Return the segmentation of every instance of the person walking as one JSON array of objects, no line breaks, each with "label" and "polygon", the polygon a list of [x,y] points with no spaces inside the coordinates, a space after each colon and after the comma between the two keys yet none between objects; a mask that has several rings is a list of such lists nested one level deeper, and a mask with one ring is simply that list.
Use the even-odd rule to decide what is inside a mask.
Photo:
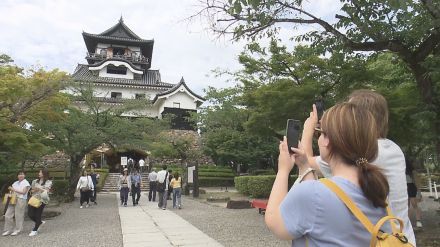
[{"label": "person walking", "polygon": [[129,185],[131,185],[130,177],[128,174],[128,169],[124,167],[123,174],[120,175],[118,181],[118,187],[120,191],[120,195],[121,205],[127,206],[128,195],[130,190]]},{"label": "person walking", "polygon": [[163,170],[159,171],[157,175],[157,191],[159,195],[159,198],[158,207],[164,210],[166,210],[167,204],[168,188],[169,180],[168,181],[169,174],[167,170],[167,166],[165,165],[162,166]]},{"label": "person walking", "polygon": [[409,215],[411,215],[411,211],[415,211],[416,223],[416,227],[418,228],[422,228],[423,226],[421,219],[421,210],[419,206],[418,207],[418,202],[422,200],[421,196],[420,185],[417,175],[417,174],[412,164],[413,164],[411,160],[407,159],[406,160],[406,177],[407,185],[408,201]]},{"label": "person walking", "polygon": [[140,171],[140,173],[143,173],[144,171],[145,162],[144,159],[141,158],[138,162],[139,167]]},{"label": "person walking", "polygon": [[39,207],[35,207],[31,205],[28,206],[28,215],[32,221],[36,222],[35,223],[34,227],[28,236],[34,236],[38,234],[38,229],[40,231],[41,225],[45,224],[45,221],[42,221],[42,214],[45,207],[49,202],[50,198],[49,197],[49,193],[52,187],[52,180],[49,179],[49,174],[48,169],[44,168],[39,171],[38,175],[38,179],[33,180],[31,189],[32,197],[36,197],[41,201],[41,205]]},{"label": "person walking", "polygon": [[95,165],[93,163],[91,166],[91,172],[90,177],[91,177],[94,189],[91,193],[90,201],[94,203],[94,205],[97,205],[97,200],[96,202],[97,196],[97,186],[99,177],[99,173],[95,173],[95,168],[94,170]]},{"label": "person walking", "polygon": [[171,200],[171,194],[173,191],[172,186],[171,188],[171,183],[170,183],[173,177],[173,174],[171,169],[169,169],[168,172],[168,187],[167,200]]},{"label": "person walking", "polygon": [[156,169],[152,169],[154,170],[150,173],[149,174],[148,179],[149,177],[149,196],[148,194],[149,201],[151,201],[155,202],[156,198],[156,194],[157,180],[157,176]]},{"label": "person walking", "polygon": [[140,175],[138,170],[136,169],[135,169],[133,174],[130,176],[131,186],[131,193],[132,197],[133,205],[134,206],[138,205],[140,197],[141,197],[141,190],[142,180],[141,175]]},{"label": "person walking", "polygon": [[[9,236],[7,235],[15,236],[19,234],[22,230],[27,202],[27,195],[30,188],[31,187],[29,183],[25,178],[25,172],[21,170],[17,174],[18,180],[13,183],[12,186],[8,187],[8,190],[12,193],[15,198],[15,202],[12,202],[13,199],[10,199],[10,203],[6,211],[5,216],[5,220],[3,236]],[[15,228],[14,225],[14,217],[15,219]]]},{"label": "person walking", "polygon": [[177,208],[181,209],[181,177],[180,177],[178,172],[175,172],[175,173],[170,183],[170,186],[173,190],[173,208]]},{"label": "person walking", "polygon": [[90,207],[89,206],[90,198],[94,189],[92,178],[88,175],[87,170],[84,169],[82,172],[82,176],[79,179],[77,186],[77,190],[81,191],[80,192],[80,208],[82,209],[83,207],[83,203],[86,202],[86,208]]}]

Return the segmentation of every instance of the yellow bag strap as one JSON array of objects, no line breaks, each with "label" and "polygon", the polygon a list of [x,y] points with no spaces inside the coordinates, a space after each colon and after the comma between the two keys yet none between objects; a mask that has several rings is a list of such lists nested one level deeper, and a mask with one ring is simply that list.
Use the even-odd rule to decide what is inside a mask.
[{"label": "yellow bag strap", "polygon": [[373,228],[374,230],[374,226],[367,217],[355,204],[347,194],[341,189],[332,181],[328,179],[324,178],[318,180],[322,183],[337,195],[338,197],[347,207],[353,214],[363,225],[370,233],[374,235]]},{"label": "yellow bag strap", "polygon": [[403,221],[399,218],[390,215],[382,218],[379,221],[374,227],[371,240],[370,243],[370,247],[375,247],[378,239],[378,236],[380,229],[386,221],[388,221],[392,222],[392,226],[395,226],[393,222],[396,220],[399,222],[400,226],[400,230],[399,232],[395,232],[393,228],[393,235],[403,237],[401,238],[405,238],[402,233],[403,229]]},{"label": "yellow bag strap", "polygon": [[[394,220],[395,219],[399,221],[400,227],[401,228],[400,232],[402,232],[403,223],[400,218],[397,218],[392,215],[389,205],[388,200],[387,203],[388,204],[386,208],[388,216],[389,216],[393,219],[390,219],[390,222],[393,234],[397,233],[398,232],[397,229],[396,225],[394,221]],[[376,225],[377,226],[379,223],[376,224]]]}]

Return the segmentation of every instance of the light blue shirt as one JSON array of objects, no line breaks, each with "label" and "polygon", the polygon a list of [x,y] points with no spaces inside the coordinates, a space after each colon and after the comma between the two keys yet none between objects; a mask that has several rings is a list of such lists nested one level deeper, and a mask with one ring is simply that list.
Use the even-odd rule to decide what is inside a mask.
[{"label": "light blue shirt", "polygon": [[[306,181],[291,188],[280,207],[285,227],[294,239],[292,246],[299,247],[306,246],[305,242],[307,237],[309,247],[337,247],[369,246],[371,235],[367,230],[357,219],[334,193],[323,184],[316,180],[314,181]],[[385,208],[375,208],[369,200],[365,198],[361,189],[347,180],[341,177],[332,177],[331,180],[335,182],[355,203],[374,225],[383,217],[387,215]],[[391,232],[390,224],[386,223],[382,229],[386,232]]]}]

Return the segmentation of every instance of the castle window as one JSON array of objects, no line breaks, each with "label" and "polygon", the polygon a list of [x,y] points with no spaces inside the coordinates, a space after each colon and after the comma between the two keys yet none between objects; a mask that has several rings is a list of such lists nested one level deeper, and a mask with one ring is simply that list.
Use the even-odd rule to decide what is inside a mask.
[{"label": "castle window", "polygon": [[145,99],[145,94],[135,94],[135,99]]},{"label": "castle window", "polygon": [[120,55],[120,56],[124,55],[124,48],[118,47],[113,47],[113,55]]},{"label": "castle window", "polygon": [[127,67],[123,66],[119,66],[109,65],[107,67],[107,73],[110,74],[115,74],[126,75],[127,73]]},{"label": "castle window", "polygon": [[115,98],[119,99],[122,98],[122,93],[120,92],[111,92],[111,98]]},{"label": "castle window", "polygon": [[178,102],[173,102],[173,108],[180,108],[180,103]]}]

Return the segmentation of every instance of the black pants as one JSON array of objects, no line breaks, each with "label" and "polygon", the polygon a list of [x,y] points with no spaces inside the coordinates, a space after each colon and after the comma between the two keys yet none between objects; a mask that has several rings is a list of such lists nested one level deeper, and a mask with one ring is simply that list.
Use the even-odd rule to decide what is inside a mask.
[{"label": "black pants", "polygon": [[[141,190],[140,185],[135,186],[137,185],[132,184],[131,191],[132,198],[133,202],[133,205],[138,204],[141,194]],[[137,195],[137,199],[136,197]]]},{"label": "black pants", "polygon": [[42,223],[42,213],[46,205],[47,204],[42,203],[40,207],[36,208],[32,206],[28,206],[28,216],[29,216],[31,220],[35,222],[35,227],[34,225],[33,231],[37,231],[39,227]]},{"label": "black pants", "polygon": [[129,191],[129,188],[127,187],[122,187],[120,191],[120,194],[121,204],[125,204],[126,205],[127,203]]},{"label": "black pants", "polygon": [[89,201],[91,192],[90,190],[82,191],[81,189],[80,194],[80,205],[82,206],[85,201],[88,205],[89,203]]},{"label": "black pants", "polygon": [[90,201],[92,202],[96,202],[96,198],[97,194],[96,191],[96,187],[95,185],[95,190],[91,191],[90,194]]},{"label": "black pants", "polygon": [[155,181],[149,183],[150,187],[149,192],[149,201],[153,200],[154,202],[156,199],[156,192],[157,182]]}]

